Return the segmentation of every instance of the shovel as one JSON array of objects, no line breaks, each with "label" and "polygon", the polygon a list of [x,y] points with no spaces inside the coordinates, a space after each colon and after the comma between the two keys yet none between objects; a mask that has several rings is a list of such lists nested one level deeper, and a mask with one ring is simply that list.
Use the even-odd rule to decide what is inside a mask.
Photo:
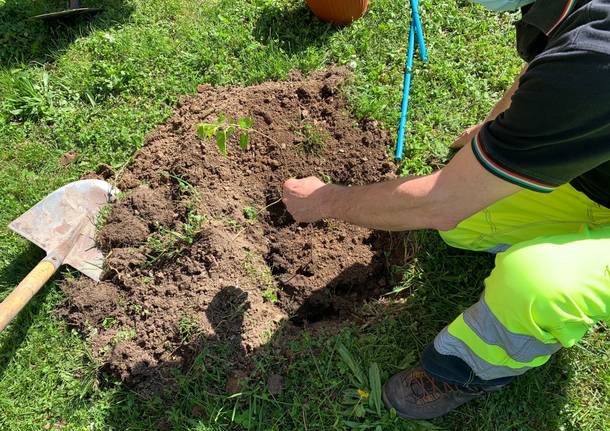
[{"label": "shovel", "polygon": [[9,323],[50,278],[63,263],[67,264],[94,280],[99,281],[102,270],[104,256],[95,244],[96,219],[101,208],[114,200],[118,190],[105,181],[97,180],[80,180],[68,184],[50,194],[10,224],[9,228],[35,244],[46,252],[46,256],[7,297],[0,305],[0,332],[4,329]]},{"label": "shovel", "polygon": [[63,10],[39,15],[31,17],[33,19],[48,20],[71,17],[76,15],[91,14],[96,13],[102,10],[101,8],[81,7],[80,0],[68,0],[67,8]]}]

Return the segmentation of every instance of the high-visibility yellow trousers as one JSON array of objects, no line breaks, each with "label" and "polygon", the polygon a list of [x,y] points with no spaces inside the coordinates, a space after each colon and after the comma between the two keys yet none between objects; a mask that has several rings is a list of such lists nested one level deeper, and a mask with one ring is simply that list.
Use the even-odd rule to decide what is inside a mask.
[{"label": "high-visibility yellow trousers", "polygon": [[481,380],[489,380],[519,375],[548,361],[551,355],[562,347],[572,347],[598,320],[607,320],[610,316],[610,210],[592,201],[569,185],[565,185],[550,193],[544,194],[523,190],[498,202],[465,220],[452,230],[441,233],[442,238],[451,246],[471,250],[497,252],[495,267],[485,282],[485,289],[479,301],[441,331],[434,340],[434,347],[441,354],[455,356],[463,360]]}]

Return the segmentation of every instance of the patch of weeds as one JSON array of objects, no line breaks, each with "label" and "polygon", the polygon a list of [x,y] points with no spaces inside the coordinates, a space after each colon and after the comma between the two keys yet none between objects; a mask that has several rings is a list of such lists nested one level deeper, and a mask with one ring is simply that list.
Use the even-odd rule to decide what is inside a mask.
[{"label": "patch of weeds", "polygon": [[187,209],[186,220],[175,229],[170,229],[160,226],[156,233],[147,238],[147,245],[149,249],[147,267],[161,260],[165,260],[172,259],[178,256],[187,248],[192,245],[201,232],[204,225],[207,221],[207,216],[197,213],[197,208],[199,200],[199,195],[195,187],[180,177],[165,172],[161,174],[175,179],[178,183],[181,195],[185,195],[185,205]]},{"label": "patch of weeds", "polygon": [[180,319],[178,324],[178,328],[182,344],[193,340],[195,336],[201,332],[198,324],[194,317],[189,315],[183,315]]},{"label": "patch of weeds", "polygon": [[171,260],[178,256],[193,243],[201,231],[206,218],[193,212],[188,212],[186,222],[181,224],[177,230],[172,230],[162,227],[154,234],[147,238],[147,244],[149,251],[147,255],[149,259],[147,263],[148,267],[161,260]]},{"label": "patch of weeds", "polygon": [[419,175],[428,175],[433,172],[433,168],[428,164],[424,161],[419,158],[405,156],[403,160],[400,165],[400,172],[402,176]]},{"label": "patch of weeds", "polygon": [[251,222],[256,222],[258,216],[258,212],[256,208],[250,207],[245,207],[243,210],[243,214],[246,219],[247,220]]},{"label": "patch of weeds", "polygon": [[[382,416],[381,381],[379,369],[376,363],[372,363],[369,368],[368,377],[352,355],[343,344],[338,343],[337,350],[342,360],[343,365],[347,366],[347,370],[350,372],[349,377],[352,384],[356,388],[351,388],[344,393],[344,397],[342,403],[349,408],[343,413],[349,417],[363,418],[368,415],[373,415],[378,417]],[[347,426],[353,426],[350,424],[346,423]]]},{"label": "patch of weeds", "polygon": [[139,316],[146,316],[150,315],[150,311],[144,308],[142,304],[138,303],[132,303],[129,307],[130,310],[134,315]]},{"label": "patch of weeds", "polygon": [[323,152],[327,141],[329,137],[326,131],[322,130],[316,125],[310,122],[306,122],[302,125],[301,132],[303,139],[301,146],[302,151],[308,154],[320,155]]},{"label": "patch of weeds", "polygon": [[84,94],[89,101],[93,100],[98,101],[113,95],[116,95],[128,89],[130,82],[136,75],[135,69],[131,64],[127,63],[122,64],[118,63],[100,62],[94,62],[91,67],[88,88]]},{"label": "patch of weeds", "polygon": [[114,317],[110,316],[105,318],[104,318],[102,322],[102,327],[107,330],[113,327],[117,324],[117,319]]},{"label": "patch of weeds", "polygon": [[232,137],[235,132],[239,132],[239,142],[240,148],[244,151],[248,149],[250,141],[250,132],[252,131],[253,119],[249,117],[241,117],[235,121],[228,119],[224,113],[219,115],[218,119],[211,123],[200,123],[197,127],[197,134],[202,139],[208,139],[215,138],[218,149],[222,155],[227,156],[227,141]]},{"label": "patch of weeds", "polygon": [[147,239],[147,245],[149,249],[149,253],[147,255],[149,259],[148,264],[149,266],[161,260],[170,260],[180,255],[186,248],[185,239],[188,239],[179,232],[175,230],[170,230],[162,227],[158,232]]},{"label": "patch of weeds", "polygon": [[95,224],[96,232],[98,232],[106,225],[108,218],[110,215],[112,211],[112,205],[105,205],[99,210],[95,220]]},{"label": "patch of weeds", "polygon": [[111,204],[104,205],[98,212],[95,219],[95,223],[96,232],[98,232],[105,226],[110,215],[112,211],[113,206],[124,198],[125,194],[122,192],[118,192],[114,197],[114,199]]},{"label": "patch of weeds", "polygon": [[267,301],[274,303],[278,300],[277,294],[278,290],[270,268],[265,265],[263,268],[259,268],[254,261],[255,256],[251,251],[247,251],[243,264],[244,269],[250,277],[262,286],[263,290],[262,297]]},{"label": "patch of weeds", "polygon": [[122,342],[131,340],[135,338],[137,334],[136,333],[135,329],[131,328],[129,329],[125,329],[118,331],[116,335],[112,338],[111,342],[112,346],[115,346]]},{"label": "patch of weeds", "polygon": [[6,90],[2,96],[2,101],[0,105],[0,112],[11,120],[18,121],[23,121],[30,120],[35,121],[50,116],[55,110],[54,95],[50,88],[49,81],[49,75],[47,71],[43,71],[39,77],[33,77],[31,73],[27,73],[21,70],[14,70],[0,83]]},{"label": "patch of weeds", "polygon": [[148,259],[147,266],[151,266],[158,261],[166,259],[171,259],[179,255],[184,249],[178,245],[178,239],[172,235],[173,232],[162,228],[157,233],[147,238],[146,243],[149,250],[147,254]]},{"label": "patch of weeds", "polygon": [[222,221],[228,228],[234,232],[241,232],[242,230],[242,226],[240,222],[230,217],[225,217]]},{"label": "patch of weeds", "polygon": [[384,407],[382,399],[382,383],[380,370],[376,362],[372,362],[368,367],[368,372],[364,371],[359,362],[339,340],[335,348],[341,359],[340,368],[343,373],[348,375],[352,387],[344,391],[343,397],[340,402],[346,408],[341,412],[345,418],[343,422],[345,426],[351,429],[368,429],[378,431],[389,429],[429,429],[438,430],[439,428],[432,424],[424,421],[408,423],[399,419],[394,410],[388,412]]},{"label": "patch of weeds", "polygon": [[181,199],[184,206],[189,212],[193,212],[197,210],[197,207],[200,202],[200,196],[199,192],[195,186],[180,176],[166,171],[162,171],[160,175],[166,178],[172,179],[176,182]]}]

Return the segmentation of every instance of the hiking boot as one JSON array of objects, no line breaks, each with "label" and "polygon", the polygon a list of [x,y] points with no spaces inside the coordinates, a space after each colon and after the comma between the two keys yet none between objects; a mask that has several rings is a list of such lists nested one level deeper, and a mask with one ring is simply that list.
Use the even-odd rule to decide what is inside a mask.
[{"label": "hiking boot", "polygon": [[473,390],[439,381],[429,374],[421,366],[412,369],[406,370],[392,376],[385,384],[383,388],[383,401],[388,409],[394,408],[399,416],[406,419],[433,419],[444,415],[470,400],[477,398],[485,394],[485,390]]}]

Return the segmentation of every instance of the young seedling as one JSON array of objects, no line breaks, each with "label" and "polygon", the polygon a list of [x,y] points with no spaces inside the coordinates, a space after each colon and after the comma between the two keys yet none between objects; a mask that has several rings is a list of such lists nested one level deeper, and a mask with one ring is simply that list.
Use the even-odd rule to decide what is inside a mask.
[{"label": "young seedling", "polygon": [[[271,207],[281,202],[282,198],[272,202],[259,210],[253,207],[246,207],[243,209],[243,213],[246,220],[252,223],[256,222],[259,214]],[[233,239],[234,242],[249,226],[244,226],[239,230]]]},{"label": "young seedling", "polygon": [[278,300],[277,292],[277,288],[274,286],[268,288],[263,291],[262,295],[263,299],[273,304],[277,302]]},{"label": "young seedling", "polygon": [[302,149],[305,153],[317,155],[323,152],[325,147],[326,142],[328,138],[328,135],[318,127],[314,124],[308,122],[303,124],[301,132],[303,137]]},{"label": "young seedling", "polygon": [[227,142],[232,137],[235,132],[239,132],[239,142],[240,148],[244,151],[248,149],[250,141],[250,132],[254,123],[252,118],[248,117],[241,117],[235,122],[227,118],[225,114],[220,114],[216,121],[209,123],[200,123],[197,127],[197,134],[202,139],[210,139],[215,138],[218,149],[222,155],[227,156]]},{"label": "young seedling", "polygon": [[134,314],[139,315],[141,314],[143,310],[143,306],[142,305],[138,303],[135,303],[131,305],[131,309]]},{"label": "young seedling", "polygon": [[[239,234],[243,229],[242,224],[238,221],[231,217],[225,217],[221,220],[231,231],[236,232]],[[236,238],[234,236],[233,240]]]}]

